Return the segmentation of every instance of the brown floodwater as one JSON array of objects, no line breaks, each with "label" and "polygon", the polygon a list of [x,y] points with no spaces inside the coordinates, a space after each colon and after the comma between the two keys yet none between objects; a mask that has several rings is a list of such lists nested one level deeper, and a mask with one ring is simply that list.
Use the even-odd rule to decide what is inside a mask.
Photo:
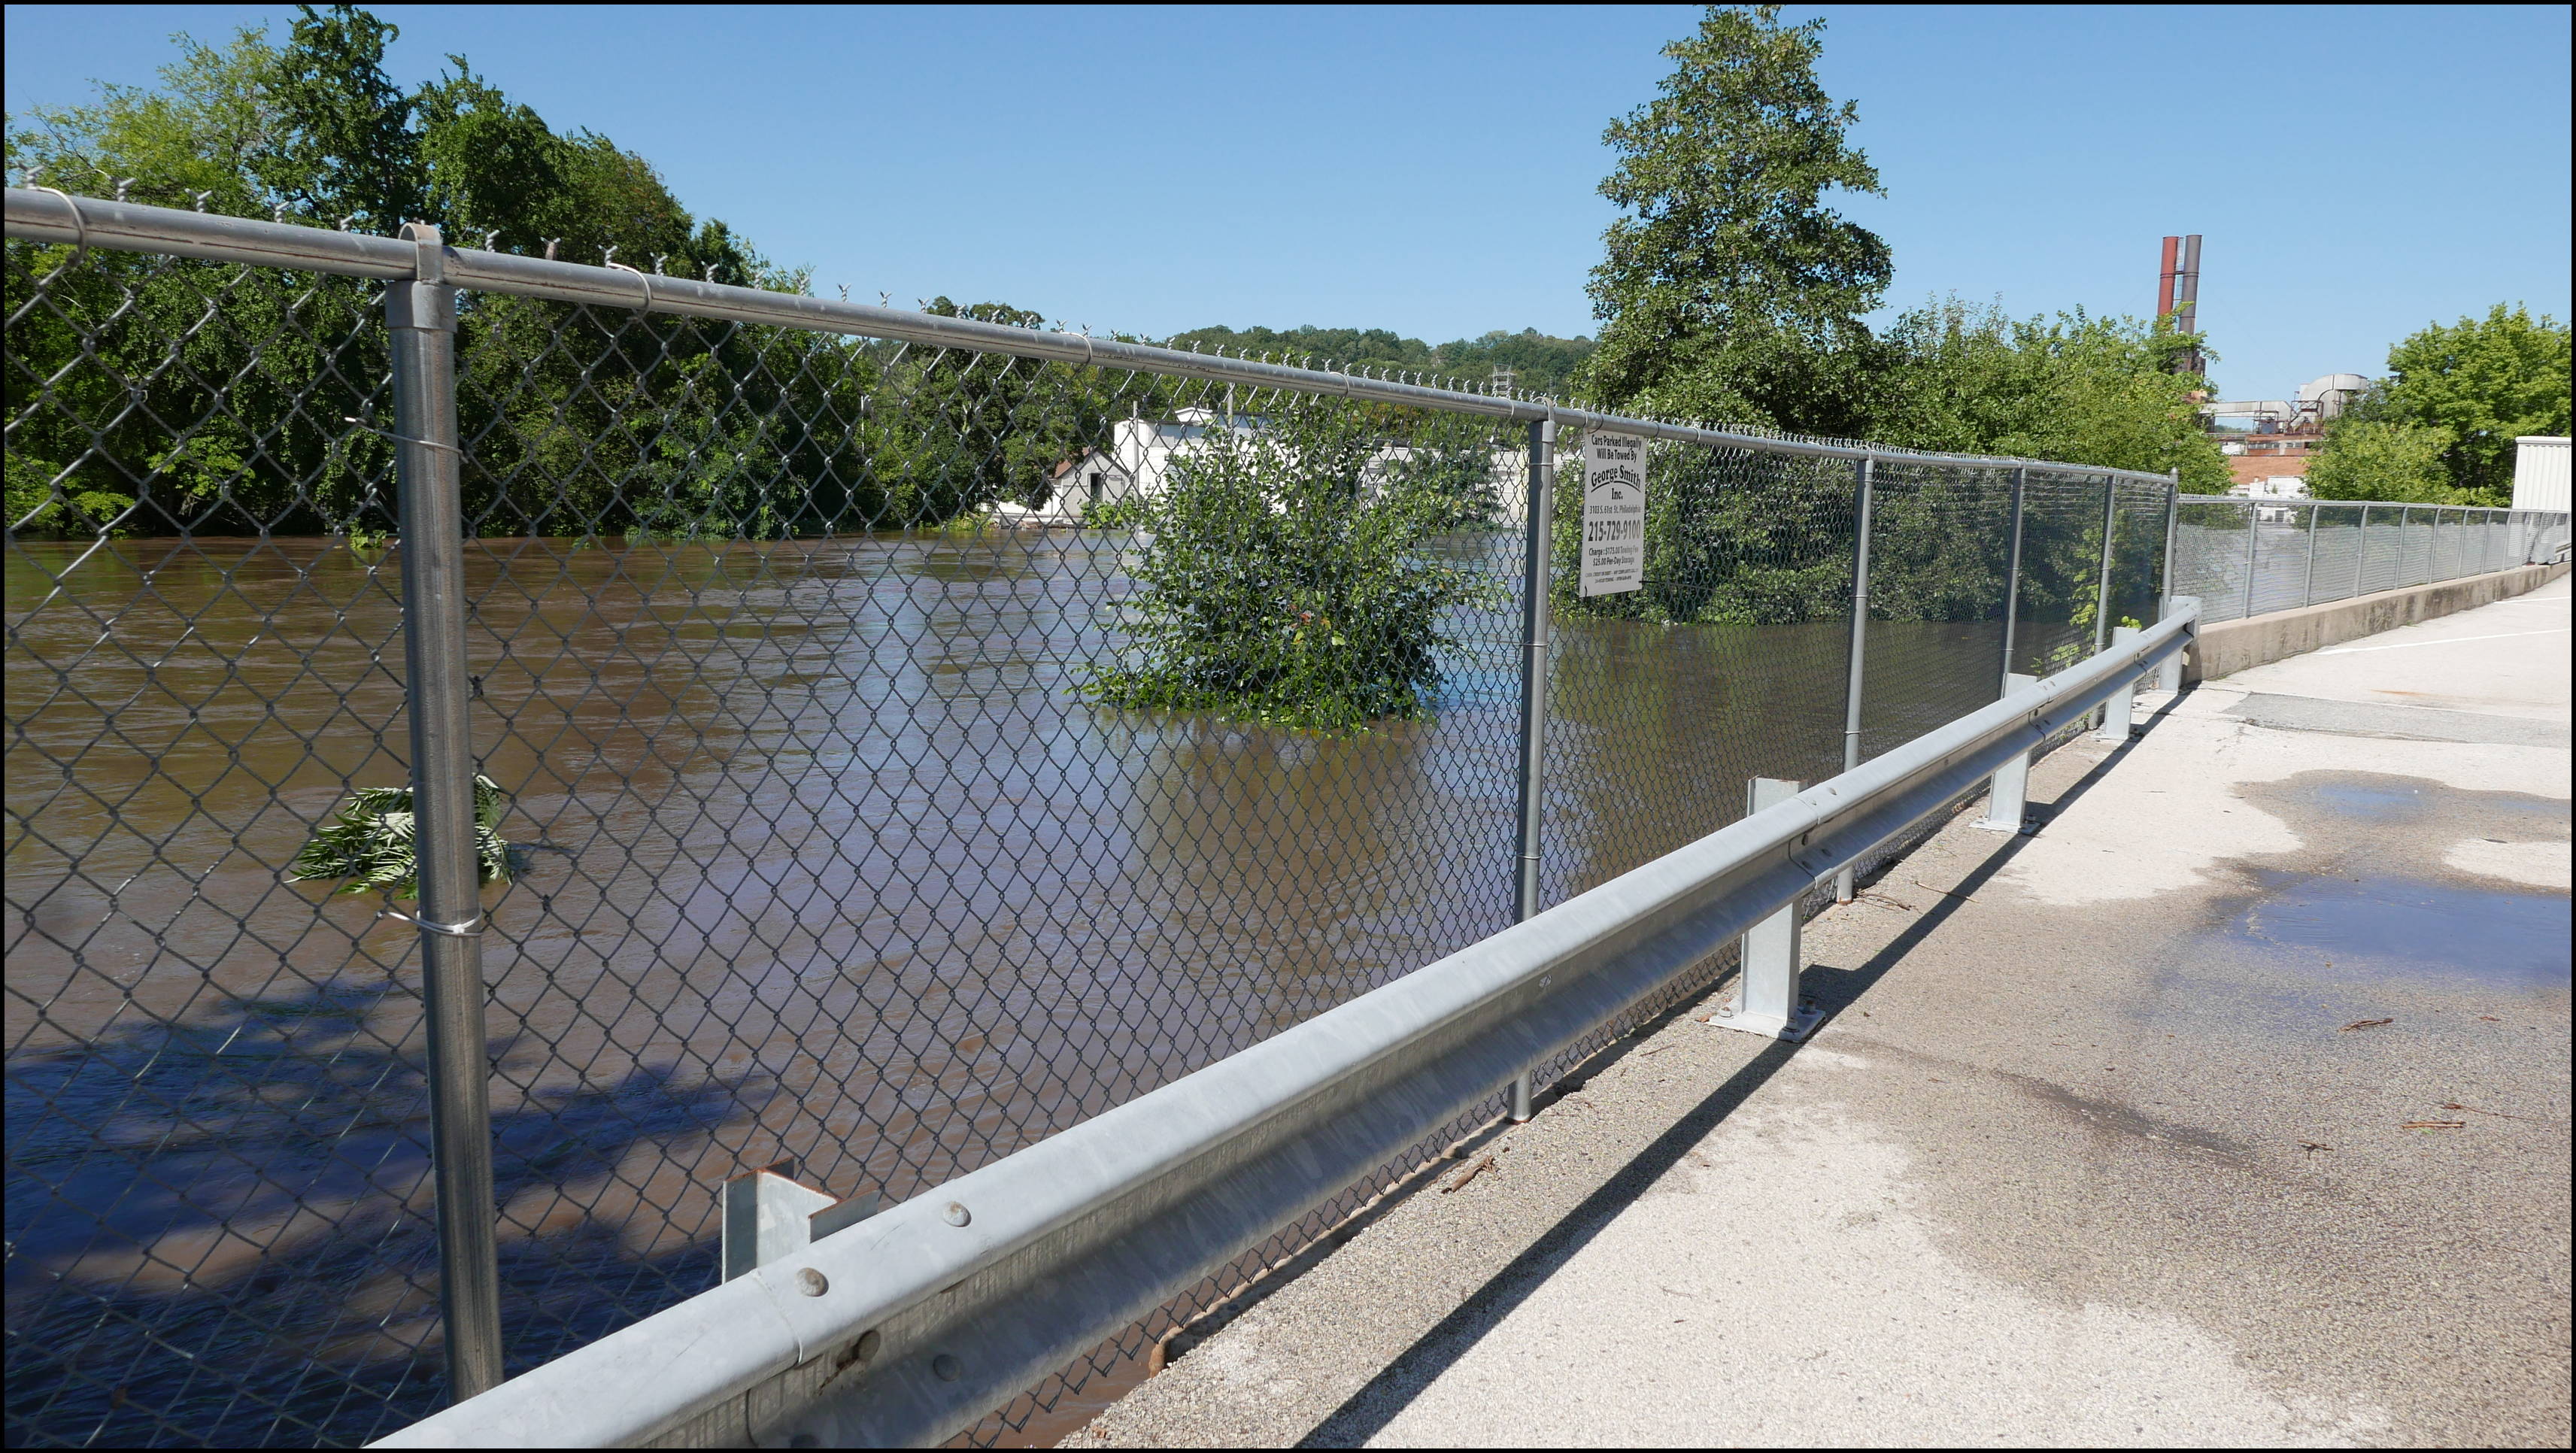
[{"label": "brown floodwater", "polygon": [[[906,1197],[1221,1057],[1504,927],[1511,916],[1518,717],[1517,539],[1461,536],[1447,548],[1497,583],[1498,603],[1460,611],[1433,717],[1343,738],[1095,705],[1077,688],[1116,643],[1108,610],[1129,591],[1118,536],[1034,531],[694,546],[481,539],[469,550],[475,753],[507,791],[517,876],[486,891],[495,1124],[512,1366],[526,1366],[709,1285],[721,1180],[783,1159],[830,1192]],[[170,1442],[362,1440],[435,1405],[435,1321],[414,932],[282,870],[350,788],[406,781],[397,559],[315,538],[13,545],[8,574],[9,1325],[14,1435]],[[1546,883],[1553,902],[1733,821],[1752,775],[1821,778],[1840,767],[1846,627],[1682,627],[1561,619],[1551,687]],[[1880,751],[1994,696],[1999,625],[1874,624],[1866,743]],[[119,1379],[151,1338],[193,1354],[191,1378],[138,1412]]]}]

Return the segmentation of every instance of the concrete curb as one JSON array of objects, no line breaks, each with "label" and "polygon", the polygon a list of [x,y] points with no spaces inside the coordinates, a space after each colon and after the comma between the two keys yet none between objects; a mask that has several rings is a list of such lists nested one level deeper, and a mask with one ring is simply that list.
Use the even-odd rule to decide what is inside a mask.
[{"label": "concrete curb", "polygon": [[2201,627],[2197,644],[2185,657],[2185,681],[2214,679],[2299,654],[2523,594],[2568,573],[2569,563],[2523,566],[2482,575],[2398,589]]}]

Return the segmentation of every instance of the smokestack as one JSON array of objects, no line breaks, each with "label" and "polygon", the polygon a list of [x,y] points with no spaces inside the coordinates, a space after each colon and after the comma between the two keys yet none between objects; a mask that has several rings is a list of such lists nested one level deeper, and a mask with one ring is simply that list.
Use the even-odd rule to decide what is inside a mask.
[{"label": "smokestack", "polygon": [[[2201,235],[2193,234],[2182,238],[2182,257],[2177,279],[2177,294],[2175,302],[2176,326],[2183,333],[2198,333],[2196,308],[2200,268]],[[2198,349],[2194,349],[2188,356],[2187,367],[2191,373],[2205,372],[2205,362]]]},{"label": "smokestack", "polygon": [[2162,240],[2162,258],[2157,306],[2155,316],[2160,321],[2167,318],[2173,313],[2176,288],[2177,253],[2180,240],[2179,236],[2167,235]]},{"label": "smokestack", "polygon": [[2177,327],[2184,332],[2196,332],[2196,305],[2200,266],[2201,235],[2194,234],[2182,238],[2182,253],[2180,265],[2175,277],[2176,289],[2173,305]]}]

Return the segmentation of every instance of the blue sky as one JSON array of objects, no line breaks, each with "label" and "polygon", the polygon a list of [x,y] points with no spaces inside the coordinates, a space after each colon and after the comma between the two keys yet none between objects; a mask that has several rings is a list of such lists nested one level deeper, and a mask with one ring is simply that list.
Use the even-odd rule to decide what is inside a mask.
[{"label": "blue sky", "polygon": [[[427,78],[455,50],[561,130],[587,126],[652,159],[691,209],[728,220],[773,256],[861,296],[997,298],[1091,327],[1158,334],[1209,324],[1385,326],[1435,342],[1496,327],[1592,332],[1583,283],[1611,211],[1593,191],[1611,161],[1598,139],[1606,121],[1647,99],[1667,67],[1656,47],[1695,24],[1695,7],[1256,9],[856,9],[376,6],[404,28],[389,67],[405,83]],[[1897,306],[1947,292],[2033,311],[2149,312],[2162,234],[2205,234],[2202,310],[2226,393],[2275,397],[2325,371],[2378,372],[2394,339],[2508,299],[2566,319],[2569,310],[2569,12],[2565,7],[2105,8],[1793,7],[1828,18],[1823,82],[1861,107],[1858,134],[1890,192],[1848,207],[1894,246]],[[283,6],[7,7],[7,106],[80,102],[94,80],[149,82],[179,29],[214,39],[245,23],[284,29]]]}]

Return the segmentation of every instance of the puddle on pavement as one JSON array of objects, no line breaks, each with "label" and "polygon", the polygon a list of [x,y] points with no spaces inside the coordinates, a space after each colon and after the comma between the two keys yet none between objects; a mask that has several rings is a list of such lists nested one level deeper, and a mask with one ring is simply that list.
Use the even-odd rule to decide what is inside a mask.
[{"label": "puddle on pavement", "polygon": [[2563,893],[2491,891],[2410,878],[2366,877],[2358,880],[2297,872],[2259,872],[2265,891],[2231,925],[2236,938],[2321,951],[2342,977],[2437,974],[2470,976],[2492,984],[2527,990],[2567,986],[2570,980],[2570,898]]},{"label": "puddle on pavement", "polygon": [[2526,794],[2464,791],[2424,778],[2316,772],[2244,790],[2244,797],[2284,819],[2305,845],[2290,854],[2243,866],[2252,892],[2215,931],[2230,942],[2302,950],[2272,955],[2275,964],[2342,980],[2470,980],[2515,992],[2564,991],[2570,983],[2571,899],[2566,891],[2515,886],[2458,871],[2442,859],[2460,841],[2565,841],[2569,835],[2570,803]]},{"label": "puddle on pavement", "polygon": [[2421,788],[2367,783],[2330,783],[2317,785],[2308,795],[2317,805],[2336,815],[2383,822],[2407,821],[2422,817],[2427,807]]}]

